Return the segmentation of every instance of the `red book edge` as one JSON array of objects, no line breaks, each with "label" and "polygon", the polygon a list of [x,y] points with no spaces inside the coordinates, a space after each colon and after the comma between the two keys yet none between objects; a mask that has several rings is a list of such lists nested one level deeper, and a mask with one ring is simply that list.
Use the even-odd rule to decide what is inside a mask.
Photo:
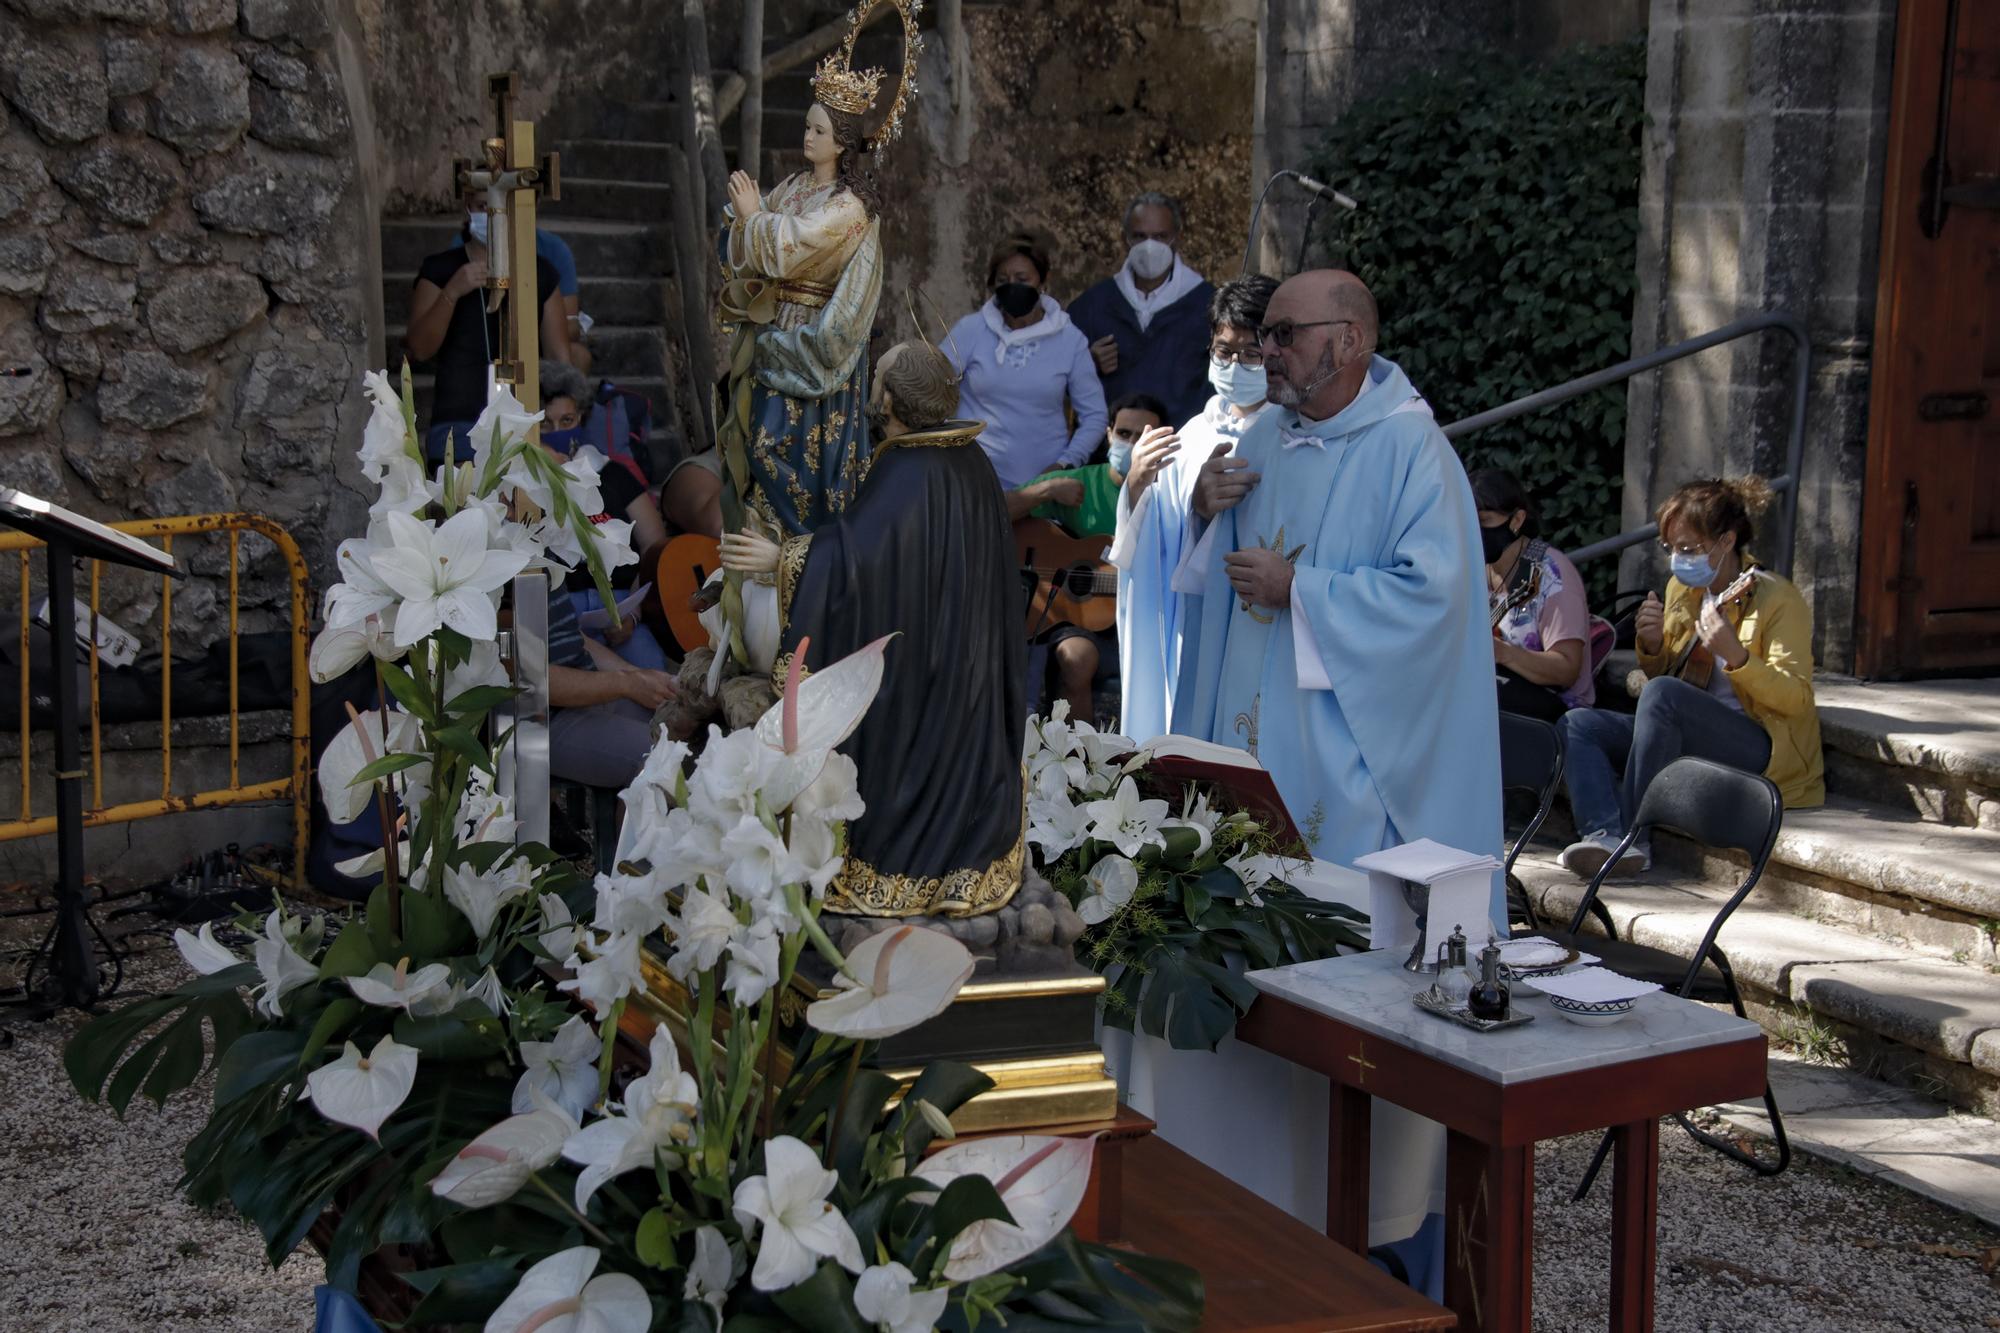
[{"label": "red book edge", "polygon": [[1200,781],[1212,784],[1235,800],[1238,807],[1255,816],[1278,837],[1281,846],[1304,845],[1304,838],[1291,816],[1267,770],[1229,765],[1177,755],[1154,755],[1146,766],[1153,772],[1176,781]]}]

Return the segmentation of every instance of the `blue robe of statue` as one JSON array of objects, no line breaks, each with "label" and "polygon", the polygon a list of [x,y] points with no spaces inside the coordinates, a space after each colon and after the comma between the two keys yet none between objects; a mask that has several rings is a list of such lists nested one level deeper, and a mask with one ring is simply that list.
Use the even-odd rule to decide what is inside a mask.
[{"label": "blue robe of statue", "polygon": [[[1211,522],[1177,573],[1183,639],[1174,731],[1252,751],[1267,769],[1317,856],[1344,865],[1369,852],[1425,837],[1462,849],[1500,853],[1502,838],[1499,744],[1492,650],[1474,502],[1460,461],[1400,367],[1378,356],[1356,401],[1327,421],[1309,422],[1284,407],[1264,412],[1235,448],[1262,477],[1244,501]],[[1290,609],[1246,608],[1226,580],[1223,555],[1257,545],[1278,550],[1296,566]],[[1504,927],[1504,889],[1496,874],[1490,911]]]}]

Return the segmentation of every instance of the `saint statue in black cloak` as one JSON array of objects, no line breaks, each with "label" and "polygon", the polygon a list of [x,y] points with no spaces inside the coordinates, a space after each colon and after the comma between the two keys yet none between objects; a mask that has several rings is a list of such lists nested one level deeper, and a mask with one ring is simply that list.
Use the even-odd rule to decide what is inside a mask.
[{"label": "saint statue in black cloak", "polygon": [[957,375],[947,358],[925,343],[904,343],[878,361],[870,406],[877,448],[865,480],[845,510],[810,534],[791,537],[780,546],[752,531],[723,537],[723,566],[776,581],[782,636],[774,674],[781,679],[800,643],[810,638],[806,667],[839,659],[892,632],[881,690],[856,733],[840,748],[854,760],[866,813],[850,825],[846,862],[824,901],[832,911],[870,916],[969,915],[997,911],[1022,884],[1025,824],[1022,748],[1025,724],[1025,651],[1016,552],[1000,482],[976,440],[983,423],[953,419],[959,404]]}]

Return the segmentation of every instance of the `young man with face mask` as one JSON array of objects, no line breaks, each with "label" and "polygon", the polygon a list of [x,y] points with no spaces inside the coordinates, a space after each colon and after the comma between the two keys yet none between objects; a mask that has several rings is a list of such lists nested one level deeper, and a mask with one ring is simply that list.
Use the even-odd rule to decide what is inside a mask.
[{"label": "young man with face mask", "polygon": [[1178,428],[1149,431],[1137,441],[1117,505],[1116,538],[1108,556],[1119,567],[1118,606],[1123,733],[1143,742],[1168,731],[1180,655],[1179,605],[1168,584],[1183,555],[1183,534],[1198,468],[1218,446],[1234,442],[1267,407],[1267,381],[1257,335],[1277,281],[1254,274],[1218,287],[1209,309],[1208,383],[1214,392],[1198,416]]},{"label": "young man with face mask", "polygon": [[1114,399],[1145,392],[1166,404],[1168,422],[1184,422],[1198,414],[1208,397],[1208,311],[1215,289],[1178,255],[1185,219],[1178,199],[1150,190],[1135,197],[1126,209],[1122,226],[1127,258],[1117,273],[1085,291],[1069,307],[1069,317],[1086,337],[1107,398]]}]

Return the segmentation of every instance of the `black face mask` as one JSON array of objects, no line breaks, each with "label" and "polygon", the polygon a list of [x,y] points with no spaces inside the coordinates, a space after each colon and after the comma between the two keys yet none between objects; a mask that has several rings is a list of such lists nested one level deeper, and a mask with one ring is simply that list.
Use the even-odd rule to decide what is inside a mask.
[{"label": "black face mask", "polygon": [[1021,318],[1039,305],[1041,293],[1035,286],[1018,282],[1007,282],[997,286],[994,291],[994,300],[1001,313],[1009,318]]},{"label": "black face mask", "polygon": [[1516,539],[1518,534],[1512,530],[1509,524],[1504,522],[1494,526],[1481,528],[1482,545],[1485,562],[1490,565],[1495,563],[1505,551]]}]

